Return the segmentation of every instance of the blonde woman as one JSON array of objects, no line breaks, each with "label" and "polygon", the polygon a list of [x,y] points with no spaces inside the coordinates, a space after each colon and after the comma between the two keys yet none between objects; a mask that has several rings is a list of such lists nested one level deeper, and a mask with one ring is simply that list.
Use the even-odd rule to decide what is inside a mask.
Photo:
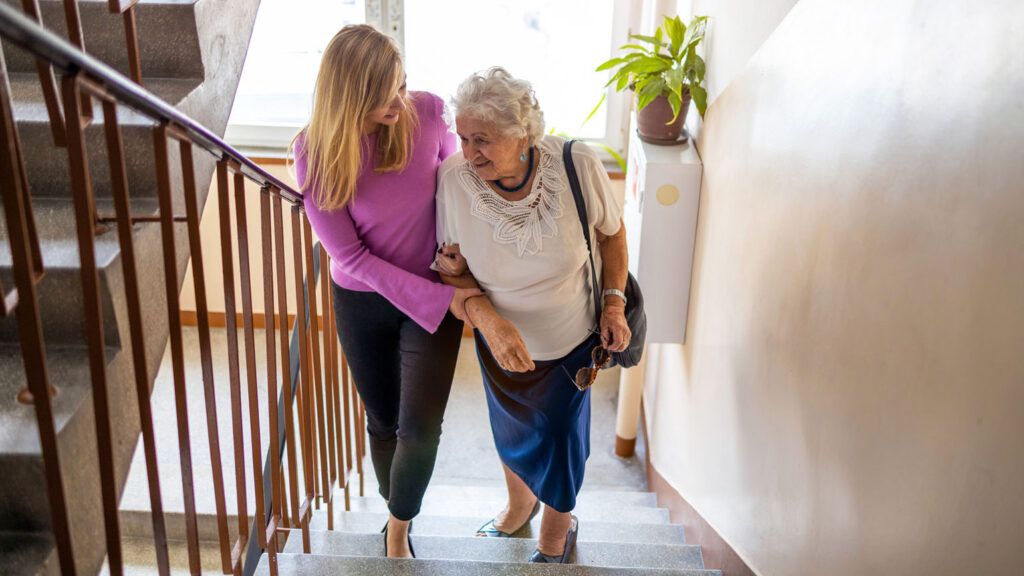
[{"label": "blonde woman", "polygon": [[387,501],[390,514],[385,530],[385,552],[390,557],[415,557],[408,535],[410,521],[416,516],[432,473],[461,338],[465,299],[480,292],[444,286],[430,266],[435,254],[435,197],[437,168],[454,150],[454,140],[443,118],[443,102],[434,94],[406,91],[403,62],[395,42],[367,25],[346,26],[329,42],[319,70],[310,122],[293,143],[296,173],[310,223],[330,256],[338,335],[366,408],[371,457],[382,497]]}]

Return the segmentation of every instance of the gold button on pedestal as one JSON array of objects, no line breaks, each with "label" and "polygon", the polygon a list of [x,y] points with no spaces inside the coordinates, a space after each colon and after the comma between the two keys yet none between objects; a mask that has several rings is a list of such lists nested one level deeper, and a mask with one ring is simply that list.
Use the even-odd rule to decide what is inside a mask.
[{"label": "gold button on pedestal", "polygon": [[666,206],[670,206],[674,204],[678,201],[680,196],[679,189],[675,186],[671,184],[667,184],[659,187],[656,192],[657,201],[662,205]]}]

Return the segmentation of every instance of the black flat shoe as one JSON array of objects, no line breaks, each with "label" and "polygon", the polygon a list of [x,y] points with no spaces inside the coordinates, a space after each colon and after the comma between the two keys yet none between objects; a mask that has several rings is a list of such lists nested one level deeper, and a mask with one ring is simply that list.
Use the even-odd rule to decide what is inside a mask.
[{"label": "black flat shoe", "polygon": [[514,534],[520,531],[534,519],[541,509],[541,503],[538,498],[531,513],[525,522],[516,529],[510,532],[505,532],[497,529],[494,523],[497,518],[493,518],[478,529],[476,536],[481,537],[512,538]]},{"label": "black flat shoe", "polygon": [[[416,555],[413,546],[411,538],[412,522],[410,521],[409,529],[409,533],[407,535],[407,541],[408,545],[412,558],[416,558]],[[387,537],[388,531],[388,523],[386,522],[381,532],[384,536],[384,547],[385,557],[389,556],[388,555]]]},{"label": "black flat shoe", "polygon": [[538,549],[535,550],[529,559],[529,563],[549,563],[568,564],[571,555],[575,548],[578,532],[578,518],[572,515],[570,527],[567,532],[564,545],[563,554],[559,556],[552,556],[544,554]]}]

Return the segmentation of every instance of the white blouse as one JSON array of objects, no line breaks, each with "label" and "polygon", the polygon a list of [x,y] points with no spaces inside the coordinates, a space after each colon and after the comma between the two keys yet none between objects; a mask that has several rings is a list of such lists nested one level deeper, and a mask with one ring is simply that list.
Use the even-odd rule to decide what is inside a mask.
[{"label": "white blouse", "polygon": [[[552,360],[561,358],[586,339],[595,324],[587,250],[562,158],[563,138],[548,135],[539,144],[538,172],[529,194],[522,200],[508,201],[492,190],[474,171],[461,154],[455,154],[443,162],[438,172],[437,211],[437,243],[459,244],[470,270],[501,316],[513,323],[519,331],[533,360]],[[607,174],[595,152],[580,141],[573,146],[573,158],[579,177],[587,209],[599,280],[601,262],[594,229],[608,236],[618,233],[622,215],[623,197],[613,191]]]}]

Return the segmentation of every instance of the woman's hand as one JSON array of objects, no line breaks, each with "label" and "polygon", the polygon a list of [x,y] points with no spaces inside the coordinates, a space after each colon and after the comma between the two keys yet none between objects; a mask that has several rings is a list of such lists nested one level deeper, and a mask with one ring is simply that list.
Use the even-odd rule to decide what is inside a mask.
[{"label": "woman's hand", "polygon": [[468,269],[468,264],[466,260],[462,255],[458,244],[442,245],[435,260],[438,268],[441,273],[451,276],[460,276],[466,273]]},{"label": "woman's hand", "polygon": [[456,288],[452,299],[449,308],[452,314],[471,327],[475,327],[466,311],[466,301],[475,296],[480,296],[484,294],[479,288]]},{"label": "woman's hand", "polygon": [[495,313],[489,314],[483,319],[478,318],[478,327],[487,343],[493,356],[501,368],[510,372],[526,372],[534,370],[535,366],[518,331],[513,324]]},{"label": "woman's hand", "polygon": [[625,304],[617,299],[614,304],[605,301],[600,322],[602,345],[611,352],[620,352],[626,349],[630,341],[632,335],[625,317]]}]

